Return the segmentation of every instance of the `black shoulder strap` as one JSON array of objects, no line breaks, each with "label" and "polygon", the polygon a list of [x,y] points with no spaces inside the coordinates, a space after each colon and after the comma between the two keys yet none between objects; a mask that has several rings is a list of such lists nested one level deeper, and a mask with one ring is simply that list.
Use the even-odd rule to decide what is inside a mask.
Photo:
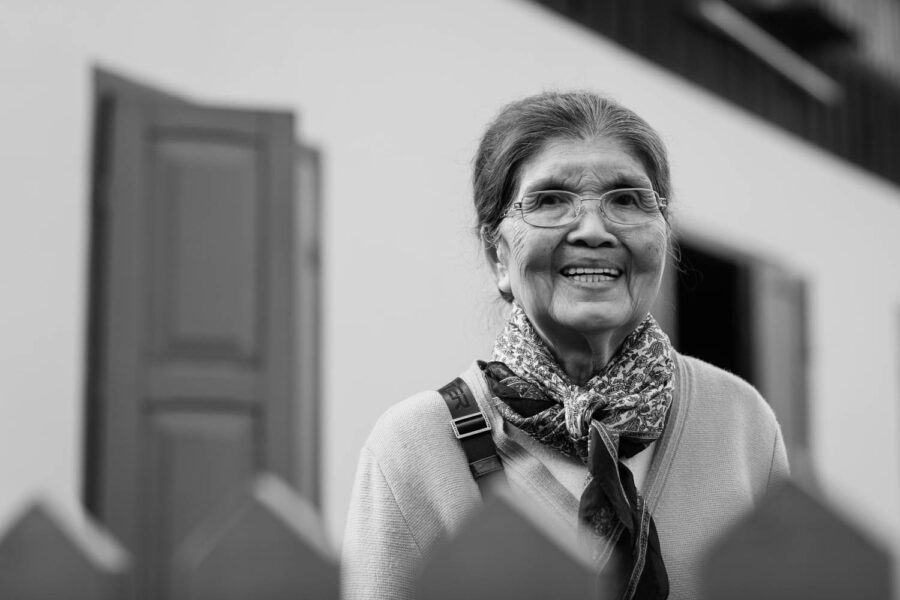
[{"label": "black shoulder strap", "polygon": [[480,409],[468,385],[461,378],[457,378],[438,390],[444,399],[451,414],[451,426],[456,437],[460,440],[466,455],[472,474],[484,496],[485,484],[490,478],[485,476],[495,473],[502,473],[503,468],[491,435],[491,427],[490,422]]}]

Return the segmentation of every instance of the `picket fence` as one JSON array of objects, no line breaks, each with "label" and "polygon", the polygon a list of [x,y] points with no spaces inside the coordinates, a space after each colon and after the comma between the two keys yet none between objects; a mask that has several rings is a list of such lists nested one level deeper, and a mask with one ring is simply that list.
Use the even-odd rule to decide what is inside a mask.
[{"label": "picket fence", "polygon": [[[888,554],[861,535],[826,504],[794,482],[786,482],[770,493],[754,510],[721,537],[708,556],[703,573],[703,598],[708,600],[781,599],[885,600],[891,597],[891,563]],[[190,535],[173,558],[175,600],[336,600],[339,596],[339,564],[316,512],[277,478],[265,475],[253,482],[243,499]],[[490,499],[455,536],[437,551],[421,575],[418,596],[424,600],[463,599],[582,599],[613,598],[604,579],[595,575],[572,541],[544,523],[531,507],[505,492]],[[126,551],[99,527],[89,521],[74,522],[44,501],[36,501],[11,523],[0,541],[0,600],[126,600],[128,575],[134,568]]]}]

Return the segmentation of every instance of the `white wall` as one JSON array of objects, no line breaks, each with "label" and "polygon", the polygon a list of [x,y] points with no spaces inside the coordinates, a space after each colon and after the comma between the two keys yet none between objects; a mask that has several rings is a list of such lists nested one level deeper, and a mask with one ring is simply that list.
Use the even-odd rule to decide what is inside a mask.
[{"label": "white wall", "polygon": [[326,516],[336,542],[340,535],[358,450],[374,420],[387,406],[413,392],[441,386],[474,359],[486,356],[501,313],[470,230],[469,165],[481,129],[504,101],[551,87],[590,87],[608,91],[656,124],[670,145],[683,230],[787,265],[808,278],[811,294],[813,454],[828,493],[886,541],[900,531],[900,450],[897,446],[900,285],[896,265],[900,239],[900,190],[782,133],[591,34],[528,3],[498,0],[347,2],[241,2],[234,0],[119,2],[112,0],[7,0],[0,5],[0,109],[4,126],[0,141],[0,272],[4,272],[0,321],[0,520],[33,489],[47,489],[74,504],[80,486],[81,430],[91,92],[90,67],[96,63],[205,102],[286,107],[300,113],[302,135],[325,152],[324,479]]}]

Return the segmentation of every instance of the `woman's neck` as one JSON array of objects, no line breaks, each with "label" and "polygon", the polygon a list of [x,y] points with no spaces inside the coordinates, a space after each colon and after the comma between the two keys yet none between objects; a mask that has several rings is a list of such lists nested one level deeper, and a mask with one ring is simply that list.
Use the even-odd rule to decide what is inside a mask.
[{"label": "woman's neck", "polygon": [[556,356],[557,360],[565,373],[569,376],[570,380],[577,385],[584,386],[590,379],[604,368],[614,353],[614,352],[605,352],[595,355],[575,355],[563,352]]},{"label": "woman's neck", "polygon": [[572,334],[567,336],[559,335],[548,336],[538,329],[538,333],[570,380],[577,385],[583,386],[594,376],[602,371],[616,353],[627,335],[617,331],[609,331],[599,332],[592,335]]}]

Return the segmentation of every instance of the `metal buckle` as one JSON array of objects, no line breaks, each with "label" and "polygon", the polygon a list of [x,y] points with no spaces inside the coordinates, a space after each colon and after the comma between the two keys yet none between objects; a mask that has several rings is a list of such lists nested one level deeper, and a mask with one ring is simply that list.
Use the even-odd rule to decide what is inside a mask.
[{"label": "metal buckle", "polygon": [[[477,412],[455,418],[451,420],[451,425],[457,439],[462,439],[492,430],[490,423],[485,417],[481,411]],[[469,431],[468,429],[473,425],[476,429]],[[460,430],[461,425],[464,430],[461,434]]]}]

